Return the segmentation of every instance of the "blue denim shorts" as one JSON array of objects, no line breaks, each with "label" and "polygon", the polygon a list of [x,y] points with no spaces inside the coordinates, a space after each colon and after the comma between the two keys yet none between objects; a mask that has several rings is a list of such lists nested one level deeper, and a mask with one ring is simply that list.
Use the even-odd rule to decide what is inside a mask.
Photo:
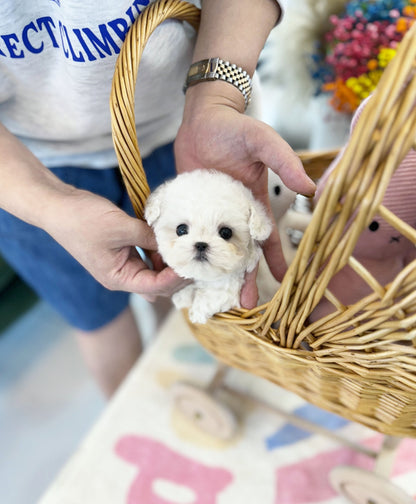
[{"label": "blue denim shorts", "polygon": [[[28,224],[0,209],[0,253],[19,275],[24,280],[72,326],[85,331],[90,331],[100,328],[112,320],[126,308],[129,302],[129,293],[125,292],[108,290],[95,280],[80,264],[44,231]],[[96,193],[110,200],[131,215],[135,215],[122,181],[118,168],[100,169],[90,169],[75,167],[50,168],[53,173],[68,184]],[[143,161],[149,185],[152,190],[165,180],[175,176],[173,145],[170,144],[159,148]]]}]

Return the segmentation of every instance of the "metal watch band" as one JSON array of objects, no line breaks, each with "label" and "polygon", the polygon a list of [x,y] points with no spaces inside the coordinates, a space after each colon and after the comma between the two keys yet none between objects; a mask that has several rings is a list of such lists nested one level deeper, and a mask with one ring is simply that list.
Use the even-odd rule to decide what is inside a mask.
[{"label": "metal watch band", "polygon": [[251,99],[252,85],[252,81],[248,73],[240,67],[217,57],[202,60],[192,64],[189,69],[184,87],[184,91],[185,93],[188,87],[200,82],[218,80],[222,80],[228,82],[238,88],[243,95],[245,102],[245,107],[247,107]]}]

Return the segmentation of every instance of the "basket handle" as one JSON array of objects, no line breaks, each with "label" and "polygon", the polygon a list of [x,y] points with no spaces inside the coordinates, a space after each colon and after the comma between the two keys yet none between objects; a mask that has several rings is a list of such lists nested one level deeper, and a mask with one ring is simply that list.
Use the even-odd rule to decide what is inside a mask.
[{"label": "basket handle", "polygon": [[135,88],[140,60],[146,44],[156,27],[168,18],[172,18],[190,23],[196,31],[199,25],[200,11],[196,6],[181,0],[159,0],[149,5],[135,21],[131,27],[121,48],[117,61],[113,78],[110,99],[111,122],[114,145],[121,173],[130,199],[137,217],[142,219],[144,206],[150,192],[143,166],[137,139],[135,117]]}]

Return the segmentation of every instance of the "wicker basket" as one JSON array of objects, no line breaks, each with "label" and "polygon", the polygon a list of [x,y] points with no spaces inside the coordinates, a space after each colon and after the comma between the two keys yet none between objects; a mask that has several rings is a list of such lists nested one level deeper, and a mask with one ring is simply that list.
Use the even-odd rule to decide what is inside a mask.
[{"label": "wicker basket", "polygon": [[[407,266],[390,285],[381,286],[350,256],[360,232],[371,222],[373,214],[379,213],[391,224],[416,244],[416,231],[385,209],[381,204],[385,190],[395,168],[414,144],[416,117],[414,106],[416,82],[413,78],[416,60],[416,23],[403,40],[396,56],[384,73],[374,97],[365,109],[342,159],[326,187],[293,261],[274,297],[265,305],[249,311],[243,309],[217,315],[205,325],[191,325],[194,334],[201,344],[224,363],[264,378],[297,394],[313,404],[385,434],[416,438],[416,260]],[[143,170],[135,132],[134,101],[135,83],[141,54],[146,42],[155,28],[168,17],[188,22],[197,30],[200,11],[191,5],[177,0],[162,0],[151,5],[142,13],[129,32],[117,61],[111,98],[114,141],[122,173],[137,214],[141,216],[149,190]],[[370,284],[374,292],[352,306],[345,307],[332,298],[337,306],[336,312],[312,324],[308,324],[308,317],[323,295],[331,296],[326,288],[331,277],[347,263]],[[309,154],[304,156],[306,170],[317,174],[334,157],[333,153]],[[353,224],[345,233],[344,224],[353,218]]]}]

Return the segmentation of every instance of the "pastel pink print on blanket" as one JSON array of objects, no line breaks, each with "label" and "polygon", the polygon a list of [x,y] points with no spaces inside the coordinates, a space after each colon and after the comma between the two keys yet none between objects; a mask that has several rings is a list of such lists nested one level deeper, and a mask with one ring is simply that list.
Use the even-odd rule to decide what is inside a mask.
[{"label": "pastel pink print on blanket", "polygon": [[117,442],[115,451],[121,458],[137,467],[138,473],[129,489],[126,504],[177,504],[177,500],[167,500],[159,495],[155,486],[156,482],[162,481],[182,489],[188,489],[195,497],[192,504],[214,504],[218,502],[218,495],[231,483],[233,476],[229,471],[221,468],[210,467],[176,452],[160,442],[147,437],[132,435],[126,435]]},{"label": "pastel pink print on blanket", "polygon": [[[331,502],[338,495],[330,483],[329,475],[332,469],[341,466],[350,466],[357,467],[371,471],[374,466],[374,460],[367,456],[347,447],[343,447],[334,450],[324,451],[313,456],[280,468],[276,472],[277,498],[274,504],[309,504]],[[404,439],[398,447],[392,472],[391,477],[396,478],[409,473],[415,473],[414,455],[416,447],[416,439]],[[364,441],[362,444],[368,448],[376,451],[380,449],[383,439],[383,435],[377,435]]]}]

